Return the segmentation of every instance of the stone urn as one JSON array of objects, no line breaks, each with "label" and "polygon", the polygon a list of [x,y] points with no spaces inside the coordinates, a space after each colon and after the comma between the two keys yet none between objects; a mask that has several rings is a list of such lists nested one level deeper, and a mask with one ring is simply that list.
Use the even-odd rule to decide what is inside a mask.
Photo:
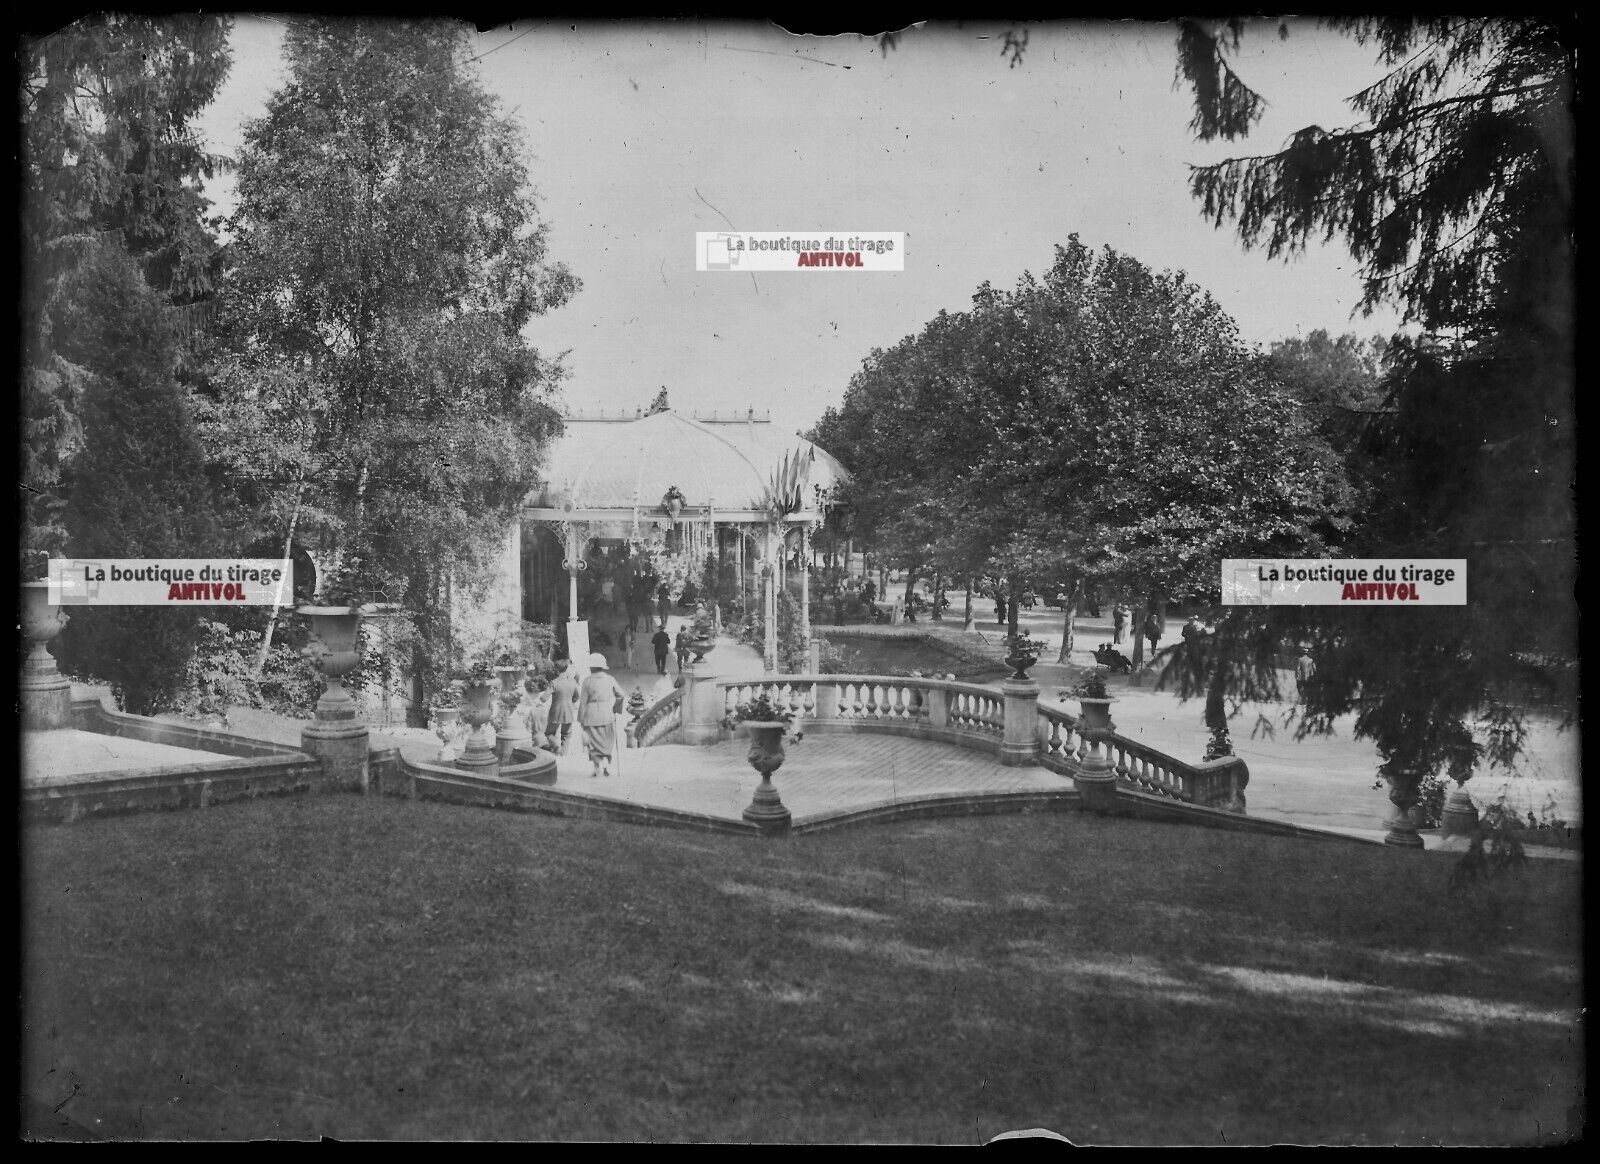
[{"label": "stone urn", "polygon": [[496,688],[492,681],[468,681],[463,688],[464,707],[461,714],[462,719],[471,729],[466,738],[464,750],[456,763],[475,768],[487,768],[496,765],[495,734],[490,725],[493,718],[493,700]]},{"label": "stone urn", "polygon": [[1027,670],[1038,662],[1039,654],[1013,649],[1005,658],[1006,665],[1012,667],[1013,672],[1010,678],[1014,680],[1029,680]]},{"label": "stone urn", "polygon": [[361,615],[357,607],[301,606],[297,611],[308,620],[313,640],[301,653],[313,661],[325,677],[326,687],[316,706],[316,718],[320,720],[352,720],[356,718],[356,703],[343,685],[343,677],[359,664],[358,639]]},{"label": "stone urn", "polygon": [[1386,776],[1389,787],[1388,797],[1393,809],[1385,818],[1386,832],[1384,844],[1419,849],[1425,846],[1419,834],[1415,810],[1420,798],[1421,773],[1403,772]]},{"label": "stone urn", "polygon": [[59,671],[47,644],[57,636],[70,618],[60,607],[50,604],[48,582],[41,580],[23,583],[22,631],[30,649],[19,681],[24,727],[36,729],[70,728],[71,724],[71,690],[69,681]]},{"label": "stone urn", "polygon": [[441,707],[434,710],[434,731],[441,741],[440,760],[453,759],[455,754],[451,742],[459,729],[461,712],[459,708],[452,707],[446,708]]},{"label": "stone urn", "polygon": [[712,637],[707,636],[703,637],[691,637],[686,640],[687,647],[693,654],[693,662],[698,663],[703,662],[705,658],[715,647],[715,641]]},{"label": "stone urn", "polygon": [[1471,798],[1465,791],[1464,783],[1457,783],[1446,798],[1441,815],[1441,837],[1449,837],[1453,835],[1469,836],[1476,831],[1479,819],[1479,813]]},{"label": "stone urn", "polygon": [[1110,732],[1114,728],[1110,716],[1110,706],[1115,700],[1111,697],[1086,697],[1079,697],[1080,713],[1080,725],[1085,732]]},{"label": "stone urn", "polygon": [[744,819],[767,831],[781,831],[790,827],[791,813],[782,803],[770,777],[785,761],[783,741],[788,725],[781,721],[746,720],[742,724],[752,743],[746,759],[761,776],[761,781],[755,792],[751,803],[742,814]]},{"label": "stone urn", "polygon": [[495,746],[496,754],[502,763],[510,763],[518,746],[531,738],[524,703],[523,681],[524,669],[520,666],[496,668],[503,688],[497,695],[502,712],[495,718],[500,728],[496,733]]},{"label": "stone urn", "polygon": [[1078,730],[1087,744],[1087,750],[1082,757],[1070,760],[1074,783],[1084,808],[1103,813],[1113,808],[1117,798],[1116,779],[1113,762],[1103,746],[1106,739],[1115,729],[1110,717],[1111,697],[1081,696],[1079,700],[1080,710]]},{"label": "stone urn", "polygon": [[57,636],[70,617],[60,607],[49,603],[49,583],[44,580],[23,583],[23,613],[22,628],[26,639],[32,648],[29,657],[30,670],[38,669],[35,665],[41,658],[53,671],[55,664],[44,645]]}]

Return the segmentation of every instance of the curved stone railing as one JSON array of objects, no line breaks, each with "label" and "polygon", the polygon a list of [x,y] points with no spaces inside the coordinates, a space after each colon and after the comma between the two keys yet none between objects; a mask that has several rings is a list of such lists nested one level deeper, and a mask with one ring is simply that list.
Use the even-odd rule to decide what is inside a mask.
[{"label": "curved stone railing", "polygon": [[[796,727],[803,730],[864,731],[908,735],[1001,754],[1005,738],[1006,693],[987,686],[927,678],[827,674],[823,675],[773,675],[756,678],[715,680],[723,713],[730,716],[738,705],[765,693],[793,714]],[[1149,746],[1111,732],[1100,741],[1119,784],[1130,790],[1183,803],[1243,813],[1249,768],[1238,756],[1191,764]],[[1063,776],[1074,776],[1073,765],[1091,750],[1075,715],[1059,707],[1037,706],[1037,757],[1040,765]],[[659,701],[628,730],[629,747],[646,747],[666,740],[682,727],[684,689],[679,688]],[[1022,763],[1033,763],[1024,742]]]},{"label": "curved stone railing", "polygon": [[[1195,763],[1179,760],[1149,746],[1111,732],[1101,740],[1119,782],[1141,792],[1208,807],[1244,813],[1248,768],[1239,756]],[[1072,714],[1060,708],[1042,706],[1038,707],[1040,764],[1063,775],[1072,775],[1071,764],[1089,752],[1088,742]]]},{"label": "curved stone railing", "polygon": [[821,675],[778,675],[756,679],[719,680],[725,711],[731,714],[737,705],[764,693],[790,708],[799,727],[832,730],[872,730],[937,738],[963,746],[998,750],[1004,736],[1004,694],[980,685],[925,678],[825,674]]},{"label": "curved stone railing", "polygon": [[626,746],[630,748],[648,747],[662,740],[676,731],[682,723],[682,708],[684,688],[676,687],[650,707],[626,729]]}]

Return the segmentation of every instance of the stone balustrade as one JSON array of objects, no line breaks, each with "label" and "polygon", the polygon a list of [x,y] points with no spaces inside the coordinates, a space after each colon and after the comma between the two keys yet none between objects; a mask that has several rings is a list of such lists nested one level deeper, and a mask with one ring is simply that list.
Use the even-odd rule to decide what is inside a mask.
[{"label": "stone balustrade", "polygon": [[626,746],[630,748],[647,747],[664,740],[678,730],[682,724],[684,688],[675,688],[649,708],[633,723],[626,728]]},{"label": "stone balustrade", "polygon": [[958,745],[998,752],[1004,735],[1004,695],[984,686],[935,679],[831,674],[768,677],[719,681],[726,712],[764,693],[790,709],[800,730],[870,730],[938,739]]},{"label": "stone balustrade", "polygon": [[[1248,782],[1248,767],[1241,758],[1231,757],[1195,763],[1183,761],[1113,732],[1102,739],[1118,783],[1138,791],[1191,804],[1243,813],[1245,809],[1245,788]],[[1063,709],[1043,706],[1038,708],[1040,763],[1052,771],[1071,776],[1073,763],[1081,761],[1089,750],[1089,742],[1079,727],[1077,717]]]},{"label": "stone balustrade", "polygon": [[[1016,740],[1007,741],[1005,728],[1007,693],[986,686],[926,678],[815,674],[715,680],[724,713],[730,716],[738,705],[765,694],[794,714],[794,726],[801,731],[867,731],[916,736],[1004,755],[1006,749],[1017,750]],[[1248,766],[1237,756],[1191,764],[1111,731],[1100,738],[1118,786],[1178,802],[1244,813]],[[1091,742],[1073,714],[1058,707],[1036,706],[1037,751],[1017,759],[1069,777],[1091,751]],[[683,724],[684,689],[676,689],[653,706],[627,731],[629,747],[647,747],[676,735]],[[1032,706],[1031,698],[1018,706]]]}]

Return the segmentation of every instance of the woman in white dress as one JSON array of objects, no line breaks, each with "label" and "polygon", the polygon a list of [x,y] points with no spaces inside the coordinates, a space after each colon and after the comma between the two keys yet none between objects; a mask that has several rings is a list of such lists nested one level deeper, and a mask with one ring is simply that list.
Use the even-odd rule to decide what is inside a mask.
[{"label": "woman in white dress", "polygon": [[608,775],[615,762],[617,743],[616,718],[622,709],[625,697],[622,688],[608,672],[606,660],[602,654],[592,653],[587,661],[591,672],[581,683],[578,707],[578,720],[585,749],[593,766],[592,778]]}]

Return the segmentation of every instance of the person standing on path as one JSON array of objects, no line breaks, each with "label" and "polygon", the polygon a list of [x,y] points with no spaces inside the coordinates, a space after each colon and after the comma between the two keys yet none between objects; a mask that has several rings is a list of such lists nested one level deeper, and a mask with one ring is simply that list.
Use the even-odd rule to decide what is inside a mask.
[{"label": "person standing on path", "polygon": [[686,627],[680,627],[674,642],[678,670],[681,675],[689,658],[688,636]]},{"label": "person standing on path", "polygon": [[663,621],[651,640],[658,674],[667,675],[667,656],[672,643],[671,639],[666,630],[666,625]]},{"label": "person standing on path", "polygon": [[1301,652],[1296,662],[1295,669],[1295,678],[1297,695],[1303,700],[1316,670],[1315,663],[1310,653],[1310,644],[1303,642],[1299,646]]},{"label": "person standing on path", "polygon": [[590,673],[582,682],[576,718],[582,733],[584,747],[593,767],[592,778],[610,774],[610,768],[615,762],[617,743],[616,720],[624,705],[625,696],[621,687],[608,672],[603,654],[593,653],[588,658]]},{"label": "person standing on path", "polygon": [[569,660],[558,661],[561,671],[550,685],[550,706],[546,729],[550,750],[559,755],[565,752],[572,731],[579,695],[579,685]]},{"label": "person standing on path", "polygon": [[1125,603],[1118,602],[1114,608],[1113,615],[1114,643],[1120,645],[1124,643],[1132,613]]},{"label": "person standing on path", "polygon": [[1153,610],[1148,613],[1143,625],[1143,633],[1150,643],[1150,650],[1153,656],[1163,631],[1163,626]]},{"label": "person standing on path", "polygon": [[634,667],[634,653],[636,638],[635,631],[631,625],[625,625],[620,632],[620,638],[621,646],[624,652],[626,667],[631,671]]}]

